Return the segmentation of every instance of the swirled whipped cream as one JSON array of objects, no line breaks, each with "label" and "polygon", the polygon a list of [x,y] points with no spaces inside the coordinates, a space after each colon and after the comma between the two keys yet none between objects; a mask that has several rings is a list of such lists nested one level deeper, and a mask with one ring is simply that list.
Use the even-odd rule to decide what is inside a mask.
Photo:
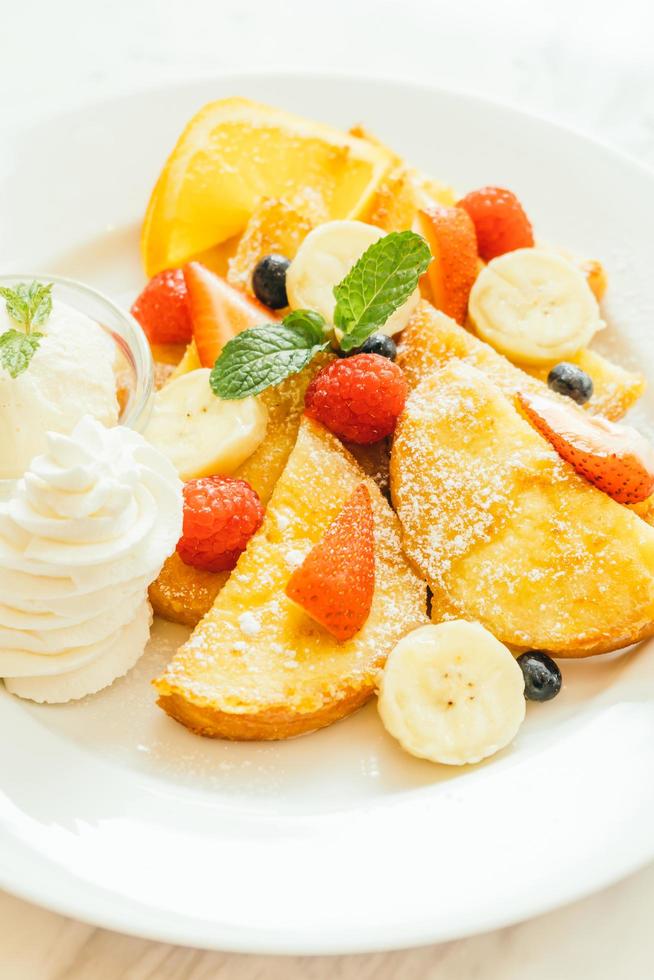
[{"label": "swirled whipped cream", "polygon": [[77,424],[71,435],[48,433],[46,453],[35,458],[7,501],[0,503],[0,674],[10,692],[37,701],[60,702],[94,693],[128,671],[140,657],[147,642],[152,617],[146,591],[175,547],[182,529],[182,486],[170,462],[134,431],[121,427],[107,428],[88,415]]}]

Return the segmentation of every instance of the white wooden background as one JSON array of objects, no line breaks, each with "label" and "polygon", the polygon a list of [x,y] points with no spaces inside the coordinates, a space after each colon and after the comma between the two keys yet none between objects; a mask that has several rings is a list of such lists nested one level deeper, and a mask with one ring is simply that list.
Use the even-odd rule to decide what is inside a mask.
[{"label": "white wooden background", "polygon": [[[494,97],[591,132],[654,165],[654,23],[651,0],[548,0],[540,5],[517,0],[328,0],[0,0],[0,138],[7,139],[14,123],[34,124],[57,109],[164,82],[205,76],[218,69],[280,67],[354,70],[424,80]],[[582,976],[588,980],[646,980],[654,975],[654,868],[649,868],[603,893],[519,926],[443,946],[388,954],[330,959],[245,957],[183,949],[122,936],[65,919],[0,893],[0,979],[5,980],[302,980],[392,980],[574,980]]]}]

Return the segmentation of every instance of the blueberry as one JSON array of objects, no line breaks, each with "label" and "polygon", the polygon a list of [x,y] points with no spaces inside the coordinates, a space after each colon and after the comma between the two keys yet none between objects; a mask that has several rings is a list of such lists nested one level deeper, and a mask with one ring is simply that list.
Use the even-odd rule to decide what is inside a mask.
[{"label": "blueberry", "polygon": [[255,266],[252,279],[252,285],[256,298],[262,303],[272,309],[282,309],[288,305],[288,301],[286,289],[286,274],[290,263],[288,259],[278,254],[270,254],[262,258]]},{"label": "blueberry", "polygon": [[525,697],[529,700],[543,702],[552,699],[559,693],[562,683],[562,677],[559,667],[552,658],[542,651],[531,651],[521,655],[516,659],[523,672],[525,684]]},{"label": "blueberry", "polygon": [[374,333],[367,338],[363,344],[349,352],[351,356],[357,354],[365,353],[378,355],[394,361],[397,354],[397,348],[393,339],[385,334],[379,333]]},{"label": "blueberry", "polygon": [[568,362],[561,362],[553,367],[549,372],[547,381],[549,388],[560,394],[571,398],[580,405],[585,404],[591,398],[593,391],[593,382],[589,375],[577,366]]}]

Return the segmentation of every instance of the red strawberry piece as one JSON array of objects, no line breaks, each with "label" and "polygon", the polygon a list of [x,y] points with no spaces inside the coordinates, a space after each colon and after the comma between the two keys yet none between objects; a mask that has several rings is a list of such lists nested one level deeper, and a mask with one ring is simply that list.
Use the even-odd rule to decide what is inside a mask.
[{"label": "red strawberry piece", "polygon": [[479,256],[487,262],[500,255],[521,248],[534,246],[534,238],[531,224],[520,202],[513,192],[497,187],[487,186],[469,193],[456,205],[466,210],[475,225]]},{"label": "red strawberry piece", "polygon": [[302,564],[293,573],[286,587],[286,595],[297,603],[315,620],[341,641],[349,640],[362,628],[369,615],[374,593],[375,579],[374,548],[374,520],[368,487],[362,482],[352,494],[336,519],[309,553]]},{"label": "red strawberry piece", "polygon": [[213,572],[234,568],[240,555],[263,521],[264,511],[257,493],[246,481],[235,478],[222,476],[210,476],[189,481],[184,485],[183,534],[177,546],[178,554],[185,564]]},{"label": "red strawberry piece", "polygon": [[654,492],[654,449],[638,431],[629,426],[618,425],[598,416],[591,416],[575,405],[534,394],[519,393],[518,400],[527,418],[549,441],[561,457],[573,466],[576,471],[619,503],[631,504],[643,501]]},{"label": "red strawberry piece", "polygon": [[277,315],[244,293],[228,284],[225,280],[197,262],[190,262],[184,268],[184,276],[187,288],[193,336],[202,366],[212,368],[225,344],[243,330],[261,324],[279,321]]},{"label": "red strawberry piece", "polygon": [[133,316],[139,323],[151,344],[163,345],[174,344],[186,344],[191,340],[192,332],[191,319],[188,304],[186,283],[182,269],[168,269],[159,273],[152,278],[135,301],[131,310]]},{"label": "red strawberry piece", "polygon": [[372,444],[392,433],[406,400],[407,384],[401,368],[386,357],[366,353],[332,361],[316,375],[308,387],[305,398],[306,414],[320,422],[342,439],[359,444]]}]

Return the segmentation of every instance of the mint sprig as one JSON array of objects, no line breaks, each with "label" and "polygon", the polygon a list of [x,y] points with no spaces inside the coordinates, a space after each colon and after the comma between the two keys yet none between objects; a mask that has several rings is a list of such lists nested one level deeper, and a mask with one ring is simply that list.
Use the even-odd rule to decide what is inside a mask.
[{"label": "mint sprig", "polygon": [[0,335],[0,364],[9,374],[14,379],[27,370],[30,362],[40,344],[43,334],[32,329],[44,325],[52,310],[52,283],[45,284],[34,281],[30,283],[18,283],[15,288],[0,287],[0,296],[5,298],[7,313],[22,330],[11,328]]},{"label": "mint sprig", "polygon": [[52,299],[51,292],[53,287],[52,283],[43,284],[33,280],[32,284],[18,283],[15,288],[5,287],[0,287],[0,295],[5,298],[7,311],[10,317],[29,333],[32,327],[42,326],[50,315],[52,308]]},{"label": "mint sprig", "polygon": [[[370,334],[382,328],[389,318],[412,294],[432,258],[429,247],[422,237],[410,230],[386,235],[369,247],[334,291],[335,300],[334,325],[340,333],[340,349],[349,352],[362,344]],[[333,330],[319,313],[309,310],[297,310],[288,314],[281,323],[265,324],[243,331],[226,344],[216,362],[210,376],[210,384],[214,394],[223,399],[236,400],[255,395],[303,369],[319,353],[330,348],[330,338],[336,343]]]},{"label": "mint sprig", "polygon": [[421,236],[411,231],[390,233],[368,248],[339,285],[334,288],[336,303],[334,318],[335,326],[343,332],[340,344],[342,350],[347,352],[359,346],[374,332],[383,326],[394,312],[403,305],[416,288],[419,278],[426,270],[432,258],[429,246]]},{"label": "mint sprig", "polygon": [[0,335],[0,363],[7,371],[13,380],[26,371],[33,356],[38,347],[43,334],[37,332],[26,334],[13,328]]},{"label": "mint sprig", "polygon": [[278,384],[287,377],[300,371],[320,352],[330,347],[324,333],[325,321],[315,312],[298,310],[291,313],[280,323],[272,323],[254,327],[244,331],[228,342],[223,349],[211,372],[210,383],[213,392],[222,399],[236,400],[257,394],[267,388]]}]

